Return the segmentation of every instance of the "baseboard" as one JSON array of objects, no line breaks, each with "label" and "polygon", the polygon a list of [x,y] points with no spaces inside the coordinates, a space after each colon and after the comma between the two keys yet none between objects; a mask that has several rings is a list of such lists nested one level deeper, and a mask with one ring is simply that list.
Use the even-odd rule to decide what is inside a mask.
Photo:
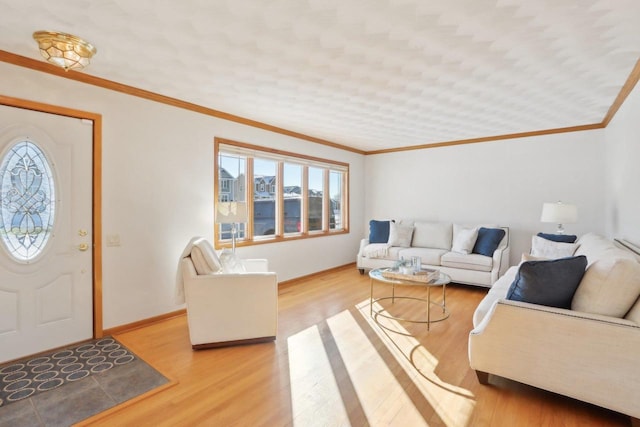
[{"label": "baseboard", "polygon": [[310,279],[330,272],[338,271],[343,270],[348,268],[352,268],[356,266],[356,262],[352,262],[341,266],[334,267],[307,275],[298,277],[284,281],[278,282],[278,286],[286,286]]},{"label": "baseboard", "polygon": [[[122,333],[132,330],[147,326],[151,324],[171,318],[184,315],[186,314],[186,308],[172,312],[171,312],[134,322],[127,324],[106,329],[103,330],[102,336],[105,336]],[[286,286],[306,280],[334,271],[339,271],[347,268],[351,268],[355,266],[355,263],[350,263],[342,266],[335,267],[285,281],[279,282],[277,286]],[[102,338],[100,336],[94,338]]]},{"label": "baseboard", "polygon": [[209,349],[216,348],[233,346],[242,345],[248,345],[253,344],[270,342],[275,340],[277,338],[274,336],[270,336],[266,337],[263,337],[247,339],[219,342],[207,343],[192,345],[192,349],[197,350]]},{"label": "baseboard", "polygon": [[105,336],[122,333],[132,330],[147,326],[151,324],[171,318],[184,315],[186,314],[186,309],[182,309],[176,311],[167,313],[149,318],[116,327],[103,330],[103,336]]}]

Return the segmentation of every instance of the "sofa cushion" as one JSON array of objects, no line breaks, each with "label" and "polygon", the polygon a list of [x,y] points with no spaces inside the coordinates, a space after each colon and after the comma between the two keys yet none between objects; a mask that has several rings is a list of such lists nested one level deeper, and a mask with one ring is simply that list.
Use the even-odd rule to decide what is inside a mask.
[{"label": "sofa cushion", "polygon": [[590,264],[601,258],[609,257],[614,258],[624,258],[634,260],[635,258],[631,252],[616,247],[612,241],[594,233],[588,233],[580,237],[577,242],[579,245],[574,255],[585,255],[587,258],[589,264]]},{"label": "sofa cushion", "polygon": [[605,238],[594,233],[587,233],[580,238],[577,242],[580,245],[576,251],[576,255],[586,255],[589,261],[594,261],[600,258],[608,251],[615,249],[615,247],[612,242]]},{"label": "sofa cushion", "polygon": [[410,247],[414,230],[413,226],[408,226],[402,225],[392,222],[390,225],[389,239],[388,242],[391,246],[402,247]]},{"label": "sofa cushion", "polygon": [[452,240],[452,223],[436,222],[414,222],[414,233],[411,246],[418,247],[441,249],[451,250]]},{"label": "sofa cushion", "polygon": [[574,310],[621,318],[627,314],[640,295],[640,264],[632,260],[621,258],[603,258],[595,261],[588,267],[582,280],[574,296],[571,308]]},{"label": "sofa cushion", "polygon": [[191,244],[192,245],[190,255],[195,268],[198,275],[204,275],[218,272],[221,268],[220,260],[217,255],[211,244],[207,239],[200,237],[192,241]]},{"label": "sofa cushion", "polygon": [[[194,246],[191,251],[191,259],[193,263],[195,269],[198,275],[205,275],[212,274],[217,272],[221,269],[221,265],[219,261],[216,261],[211,256],[205,256],[206,251],[202,251],[200,247]],[[217,260],[217,256],[214,257]]]},{"label": "sofa cushion", "polygon": [[191,255],[190,256],[195,269],[198,275],[202,275],[213,274],[214,272],[209,266],[204,257],[201,250],[197,247],[193,247],[191,251]]},{"label": "sofa cushion", "polygon": [[478,231],[478,236],[472,252],[475,253],[491,257],[500,244],[505,235],[505,230],[498,228],[489,228],[481,227]]},{"label": "sofa cushion", "polygon": [[416,256],[420,257],[422,265],[426,265],[437,266],[441,265],[441,259],[443,255],[447,253],[447,250],[442,249],[424,248],[411,247],[401,249],[398,253],[399,257],[403,257],[405,259],[411,259],[411,257]]},{"label": "sofa cushion", "polygon": [[491,271],[494,258],[478,254],[463,254],[451,251],[443,255],[441,259],[441,265],[448,267],[479,271]]},{"label": "sofa cushion", "polygon": [[566,243],[575,243],[578,236],[574,235],[554,234],[552,234],[540,232],[536,235],[550,241]]},{"label": "sofa cushion", "polygon": [[388,256],[390,245],[386,243],[372,243],[367,245],[362,248],[362,256],[366,258],[387,258]]},{"label": "sofa cushion", "polygon": [[640,326],[640,298],[638,298],[638,299],[626,315],[624,319],[630,320],[634,322],[638,325]]},{"label": "sofa cushion", "polygon": [[584,275],[587,262],[586,257],[581,256],[543,261],[528,261],[521,264],[515,279],[511,285],[507,294],[507,299],[561,308],[570,308],[574,294]]},{"label": "sofa cushion", "polygon": [[578,246],[578,244],[567,243],[551,241],[538,236],[532,236],[532,242],[531,255],[551,259],[565,258],[573,256]]},{"label": "sofa cushion", "polygon": [[379,220],[370,220],[369,225],[370,232],[369,235],[369,243],[387,243],[389,239],[390,227],[390,221],[386,220],[383,221]]},{"label": "sofa cushion", "polygon": [[400,259],[401,255],[400,254],[400,252],[407,249],[403,247],[389,247],[387,257],[386,255],[385,259],[396,260],[396,261]]},{"label": "sofa cushion", "polygon": [[475,245],[477,239],[478,233],[478,227],[474,227],[470,228],[464,227],[454,224],[453,229],[453,242],[452,246],[451,251],[463,254],[467,254],[471,253]]}]

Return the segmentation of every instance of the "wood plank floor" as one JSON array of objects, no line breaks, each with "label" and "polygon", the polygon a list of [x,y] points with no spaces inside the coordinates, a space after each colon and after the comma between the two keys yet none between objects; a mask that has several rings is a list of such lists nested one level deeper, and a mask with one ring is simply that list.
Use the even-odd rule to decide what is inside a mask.
[{"label": "wood plank floor", "polygon": [[[447,286],[447,306],[451,314],[447,320],[434,324],[429,332],[424,325],[378,319],[387,329],[379,327],[369,316],[370,279],[358,273],[354,265],[310,278],[282,285],[279,292],[279,326],[277,342],[193,352],[190,347],[186,317],[181,316],[117,335],[117,339],[161,372],[177,381],[177,385],[91,421],[90,425],[147,426],[365,426],[370,425],[423,426],[629,426],[628,417],[600,408],[497,377],[491,377],[491,386],[481,386],[468,365],[467,340],[473,311],[487,290],[460,285]],[[410,316],[423,316],[425,306],[416,301],[398,301],[393,305],[387,300],[380,303],[388,312]],[[399,287],[396,295],[424,297],[425,290],[412,287]],[[377,283],[373,289],[376,297],[389,295],[390,288]]]}]

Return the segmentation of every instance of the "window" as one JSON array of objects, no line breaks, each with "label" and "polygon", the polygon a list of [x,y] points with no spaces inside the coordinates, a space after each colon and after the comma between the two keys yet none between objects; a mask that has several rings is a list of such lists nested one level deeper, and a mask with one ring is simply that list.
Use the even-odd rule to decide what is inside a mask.
[{"label": "window", "polygon": [[27,140],[20,140],[8,149],[0,160],[0,236],[5,248],[14,259],[21,262],[29,262],[34,260],[45,248],[52,232],[55,216],[55,184],[50,164],[41,148],[34,142]]},{"label": "window", "polygon": [[[215,143],[217,181],[214,190],[217,200],[246,202],[248,221],[240,226],[237,244],[244,245],[322,236],[348,232],[348,205],[347,200],[348,164],[276,150],[266,150],[262,147],[216,138]],[[217,224],[215,238],[217,248],[229,244],[231,224]],[[250,194],[236,190],[245,188],[254,189]]]},{"label": "window", "polygon": [[342,194],[343,178],[341,173],[334,171],[330,171],[329,183],[330,205],[330,216],[329,229],[340,229],[343,224],[341,207],[342,201]]},{"label": "window", "polygon": [[284,220],[284,233],[294,234],[302,232],[301,202],[302,180],[303,165],[293,164],[288,162],[284,162],[283,169],[283,178]]},{"label": "window", "polygon": [[[232,154],[226,155],[222,154],[218,156],[217,170],[218,182],[221,186],[216,199],[221,202],[229,202],[233,201],[246,202],[245,190],[246,186],[244,182],[246,174],[246,169],[247,161],[245,157]],[[217,224],[216,234],[224,239],[231,239],[231,234],[232,224]],[[237,236],[239,238],[244,238],[246,231],[246,224],[240,224]],[[226,182],[227,191],[225,191],[223,182]]]},{"label": "window", "polygon": [[266,190],[270,187],[266,183],[275,178],[277,170],[277,162],[272,160],[255,157],[253,159],[253,168],[255,179],[260,180],[260,191],[254,193],[253,202],[253,234],[254,238],[272,237],[276,235],[277,222],[276,221],[276,202],[275,194]]},{"label": "window", "polygon": [[322,230],[323,226],[323,217],[324,211],[323,207],[324,181],[324,169],[313,167],[308,167],[308,183],[308,208],[307,213],[308,227],[309,231],[315,231]]}]

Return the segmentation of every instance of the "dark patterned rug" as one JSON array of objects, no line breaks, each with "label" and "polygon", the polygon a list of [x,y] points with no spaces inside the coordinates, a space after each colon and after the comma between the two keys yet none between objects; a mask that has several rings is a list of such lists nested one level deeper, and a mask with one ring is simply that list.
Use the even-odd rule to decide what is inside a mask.
[{"label": "dark patterned rug", "polygon": [[27,359],[15,361],[5,365],[0,365],[0,426],[69,425],[86,418],[169,382],[169,380],[136,356],[113,337],[108,337]]},{"label": "dark patterned rug", "polygon": [[68,382],[77,381],[95,373],[107,371],[115,366],[126,364],[135,361],[135,356],[114,339],[109,337],[67,349],[59,350],[50,354],[42,355],[32,359],[23,360],[0,367],[0,406],[24,399],[38,393],[54,389]]}]

